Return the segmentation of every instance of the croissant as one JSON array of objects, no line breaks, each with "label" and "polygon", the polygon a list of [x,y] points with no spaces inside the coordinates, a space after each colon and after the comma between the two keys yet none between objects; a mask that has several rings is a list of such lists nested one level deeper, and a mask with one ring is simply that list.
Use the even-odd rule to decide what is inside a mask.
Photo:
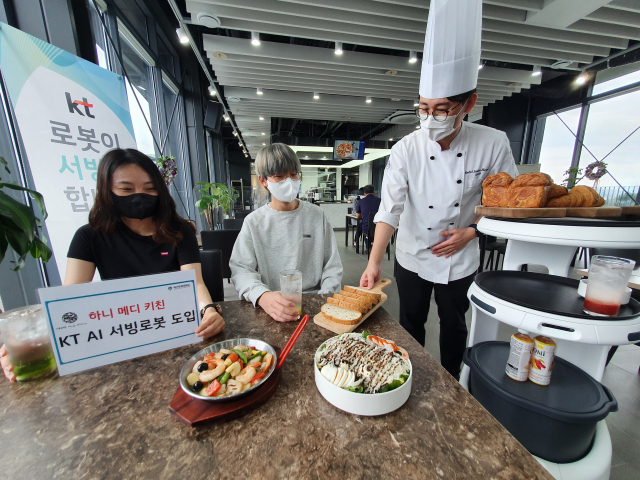
[{"label": "croissant", "polygon": [[551,177],[547,174],[538,172],[534,172],[517,176],[513,183],[510,184],[510,188],[522,187],[527,186],[549,186],[553,183]]},{"label": "croissant", "polygon": [[580,185],[575,187],[571,190],[570,195],[576,195],[580,198],[584,198],[584,199],[579,206],[584,207],[594,207],[599,205],[601,196],[592,188],[587,186]]},{"label": "croissant", "polygon": [[505,172],[500,172],[500,173],[486,177],[483,183],[482,205],[488,207],[507,207],[509,202],[508,186],[513,182],[513,178]]},{"label": "croissant", "polygon": [[549,188],[547,195],[548,200],[563,196],[568,194],[568,191],[566,187],[554,184],[552,184]]},{"label": "croissant", "polygon": [[548,186],[531,186],[513,187],[515,181],[509,188],[509,201],[508,206],[512,208],[535,208],[544,207],[547,201],[547,192],[549,188]]},{"label": "croissant", "polygon": [[548,207],[575,207],[578,200],[576,196],[568,194],[548,200],[545,206]]}]

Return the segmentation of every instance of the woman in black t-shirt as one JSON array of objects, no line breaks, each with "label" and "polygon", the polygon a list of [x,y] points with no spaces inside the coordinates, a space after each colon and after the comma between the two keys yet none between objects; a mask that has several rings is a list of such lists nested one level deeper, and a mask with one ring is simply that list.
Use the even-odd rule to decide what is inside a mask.
[{"label": "woman in black t-shirt", "polygon": [[[184,270],[194,270],[196,277],[196,290],[200,309],[206,307],[200,324],[196,329],[196,335],[206,338],[216,335],[224,329],[224,321],[213,306],[211,298],[202,278],[199,250],[192,222],[181,218],[158,169],[149,157],[134,149],[114,149],[105,154],[99,165],[97,175],[97,194],[89,216],[89,224],[78,229],[70,245],[64,282],[65,286],[91,282],[97,269],[103,280]],[[10,380],[16,381],[4,345],[0,350],[0,357],[4,373]]]}]

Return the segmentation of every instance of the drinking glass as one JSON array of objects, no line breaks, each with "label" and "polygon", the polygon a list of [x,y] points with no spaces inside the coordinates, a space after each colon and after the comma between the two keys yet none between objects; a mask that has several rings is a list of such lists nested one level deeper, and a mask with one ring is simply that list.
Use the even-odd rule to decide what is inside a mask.
[{"label": "drinking glass", "polygon": [[592,256],[583,309],[585,313],[596,316],[616,316],[620,308],[627,285],[636,261],[617,257],[597,255],[593,257]]},{"label": "drinking glass", "polygon": [[281,295],[286,299],[294,303],[295,305],[294,309],[298,314],[299,319],[301,315],[302,295],[302,273],[298,270],[287,270],[280,272],[280,277]]},{"label": "drinking glass", "polygon": [[0,315],[0,343],[4,343],[10,360],[14,367],[14,372],[18,381],[23,382],[37,379],[55,371],[57,367],[49,337],[45,316],[40,305],[32,305],[26,307],[22,307],[8,311]]}]

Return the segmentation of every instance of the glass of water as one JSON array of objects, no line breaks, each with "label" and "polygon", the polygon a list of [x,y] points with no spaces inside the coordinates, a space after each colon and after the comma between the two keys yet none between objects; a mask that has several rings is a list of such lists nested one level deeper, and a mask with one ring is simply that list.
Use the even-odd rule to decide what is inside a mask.
[{"label": "glass of water", "polygon": [[22,307],[8,311],[0,315],[0,343],[4,343],[10,360],[13,365],[17,381],[22,382],[33,380],[45,376],[55,371],[57,367],[49,337],[45,316],[40,305],[32,305],[26,307]]},{"label": "glass of water", "polygon": [[619,311],[627,285],[635,265],[635,261],[617,257],[597,255],[593,257],[592,256],[583,309],[585,313],[596,316],[616,316]]},{"label": "glass of water", "polygon": [[301,315],[302,295],[302,273],[298,270],[286,270],[280,272],[280,276],[281,296],[295,304],[294,310],[298,313],[298,319]]}]

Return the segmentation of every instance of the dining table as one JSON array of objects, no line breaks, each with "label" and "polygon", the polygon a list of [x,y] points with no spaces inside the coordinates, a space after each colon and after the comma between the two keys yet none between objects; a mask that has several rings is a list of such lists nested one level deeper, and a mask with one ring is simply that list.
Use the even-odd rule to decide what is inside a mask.
[{"label": "dining table", "polygon": [[[405,405],[386,415],[366,417],[349,414],[334,407],[323,398],[314,384],[314,354],[320,345],[335,334],[310,321],[283,364],[277,392],[263,405],[239,418],[189,428],[170,413],[169,405],[179,386],[179,374],[186,361],[204,347],[220,341],[241,338],[259,339],[275,347],[284,347],[299,322],[279,323],[247,301],[221,302],[225,331],[206,341],[61,377],[55,376],[28,383],[0,383],[0,477],[11,479],[59,478],[72,479],[261,479],[284,478],[363,479],[367,478],[414,479],[549,479],[553,478],[516,439],[477,402],[450,374],[381,307],[357,329],[393,340],[408,351],[413,367],[412,393]],[[304,295],[302,312],[314,316],[326,301],[327,295]]]}]

